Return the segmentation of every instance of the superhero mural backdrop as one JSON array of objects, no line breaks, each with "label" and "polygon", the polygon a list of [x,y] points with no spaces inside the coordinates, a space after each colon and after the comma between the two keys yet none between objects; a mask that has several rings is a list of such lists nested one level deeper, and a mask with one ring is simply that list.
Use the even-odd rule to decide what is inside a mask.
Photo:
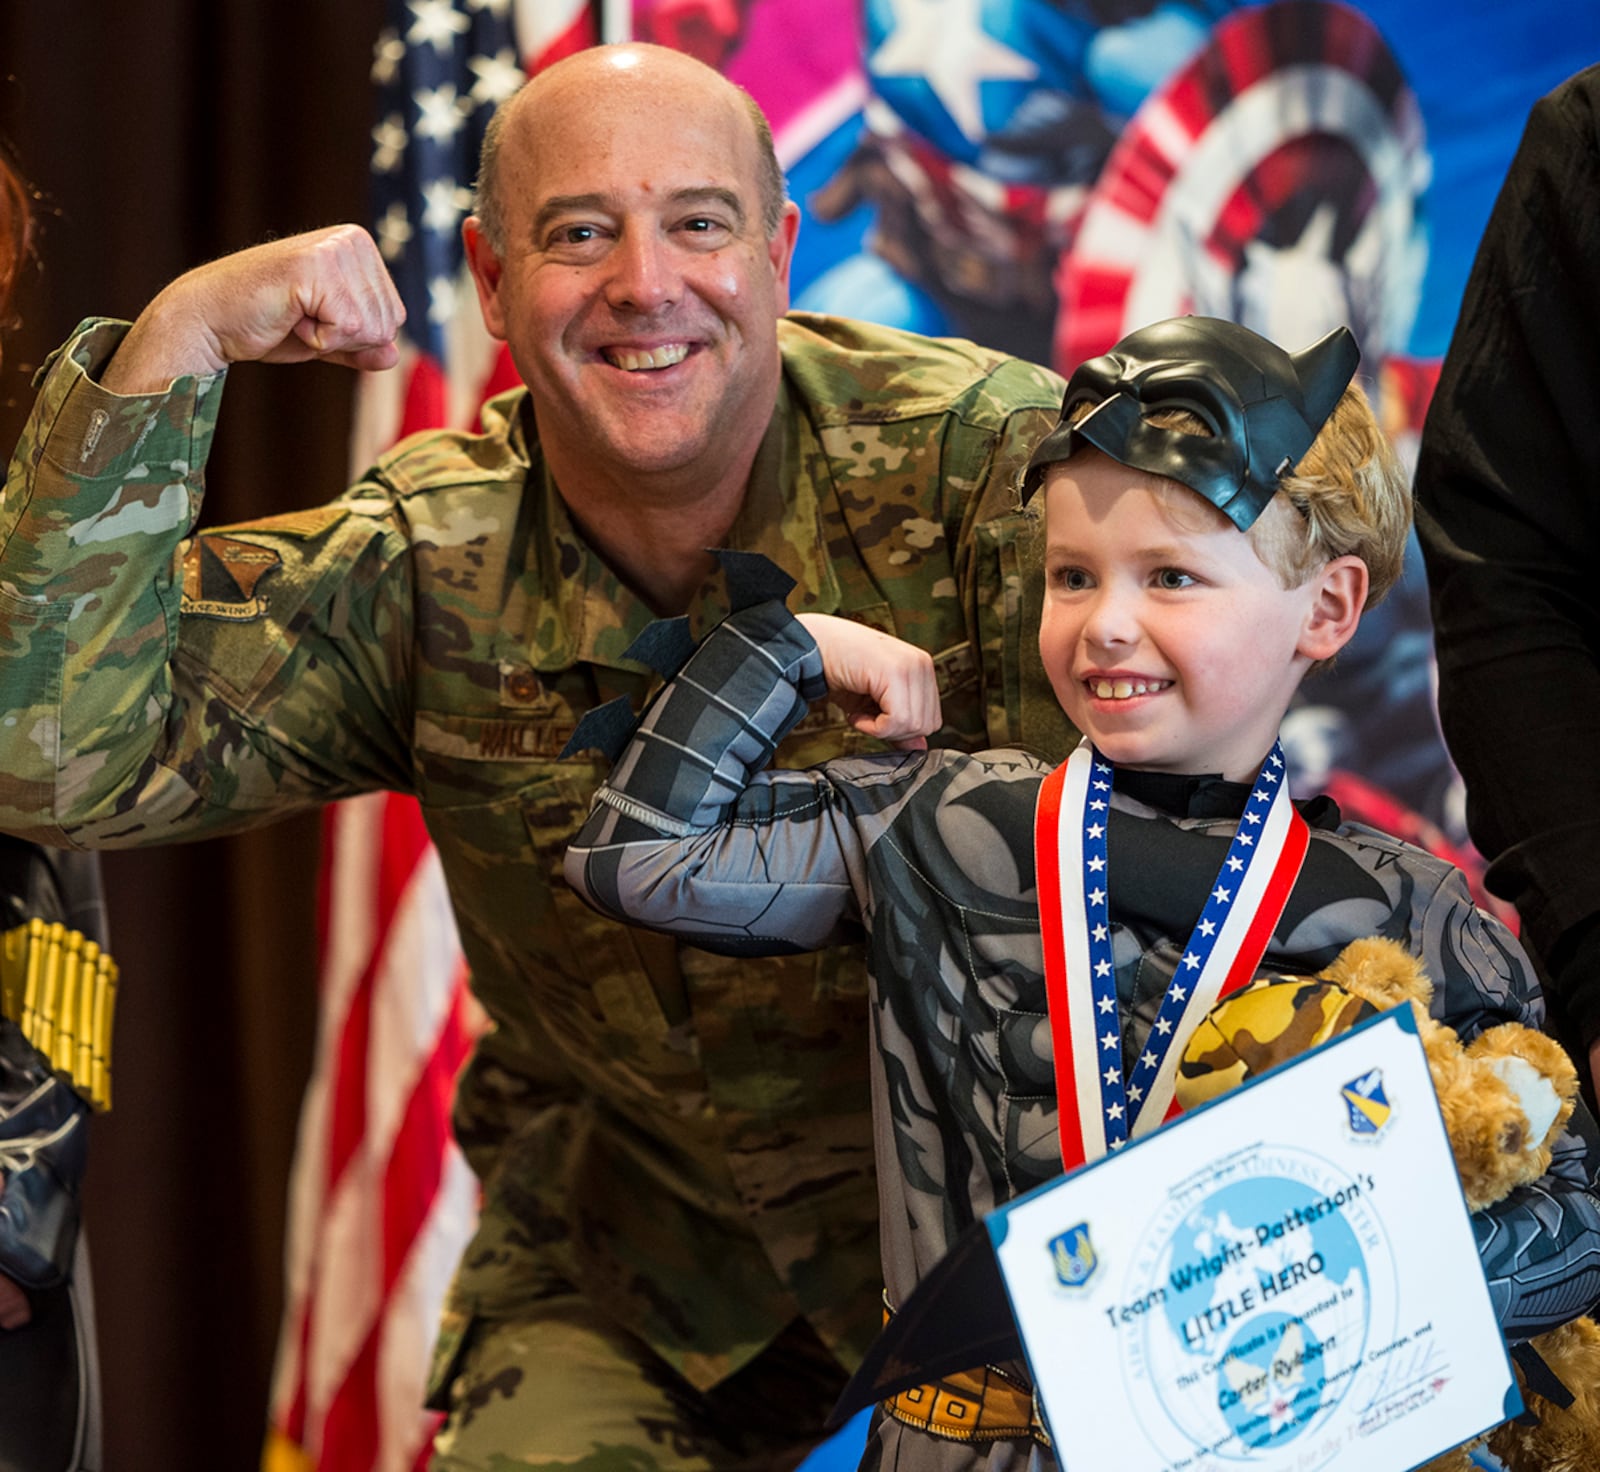
[{"label": "superhero mural backdrop", "polygon": [[[1067,371],[1141,324],[1186,311],[1233,318],[1295,349],[1346,321],[1362,346],[1362,375],[1401,451],[1411,455],[1481,229],[1533,101],[1600,53],[1600,7],[1527,3],[1442,10],[1433,0],[1375,0],[1361,8],[1318,0],[1241,5],[1219,0],[634,0],[634,35],[679,46],[719,66],[763,102],[805,222],[795,272],[795,305],[982,340]],[[1437,735],[1425,580],[1414,554],[1404,580],[1332,672],[1311,682],[1284,730],[1298,785],[1330,789],[1348,813],[1424,844],[1478,871],[1465,847],[1459,786]]]}]

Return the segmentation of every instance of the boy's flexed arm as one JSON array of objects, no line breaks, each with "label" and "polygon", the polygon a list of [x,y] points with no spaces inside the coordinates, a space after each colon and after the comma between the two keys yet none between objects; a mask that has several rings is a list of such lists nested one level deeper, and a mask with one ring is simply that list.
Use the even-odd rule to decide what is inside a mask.
[{"label": "boy's flexed arm", "polygon": [[924,651],[890,635],[846,619],[826,615],[802,614],[796,619],[814,639],[821,657],[823,675],[829,697],[845,712],[854,728],[904,750],[926,750],[927,736],[943,724],[933,659]]},{"label": "boy's flexed arm", "polygon": [[[830,774],[838,765],[805,771],[764,771],[784,736],[828,690],[826,664],[840,693],[860,696],[852,723],[886,740],[913,740],[938,725],[938,702],[927,657],[891,638],[837,619],[795,620],[779,602],[768,602],[735,614],[715,629],[644,714],[566,857],[566,878],[589,903],[620,918],[677,933],[711,949],[752,954],[812,949],[848,938],[859,917],[860,842]],[[826,657],[807,629],[816,628],[828,650]]]}]

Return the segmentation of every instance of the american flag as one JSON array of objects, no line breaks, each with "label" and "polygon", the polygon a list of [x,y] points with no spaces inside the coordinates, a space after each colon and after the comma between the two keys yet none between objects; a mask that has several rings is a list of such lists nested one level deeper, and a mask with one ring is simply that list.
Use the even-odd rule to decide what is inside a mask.
[{"label": "american flag", "polygon": [[[477,1186],[449,1132],[453,1084],[478,1025],[440,868],[413,799],[374,793],[328,810],[323,845],[319,1038],[313,1076],[303,1107],[289,1202],[286,1302],[275,1371],[264,1472],[396,1472],[426,1466],[437,1417],[422,1409],[428,1362],[444,1292],[475,1222]],[[371,66],[378,106],[372,135],[373,231],[407,306],[399,367],[364,379],[358,394],[351,460],[356,475],[400,437],[438,425],[472,426],[484,398],[517,381],[507,355],[482,327],[460,240],[483,133],[494,107],[531,72],[594,41],[597,31],[586,0],[391,0]]]}]

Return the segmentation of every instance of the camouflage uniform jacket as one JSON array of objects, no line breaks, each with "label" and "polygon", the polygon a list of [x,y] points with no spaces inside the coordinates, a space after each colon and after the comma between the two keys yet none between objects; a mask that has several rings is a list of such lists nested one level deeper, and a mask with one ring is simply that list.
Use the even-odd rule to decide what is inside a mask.
[{"label": "camouflage uniform jacket", "polygon": [[[341,499],[317,509],[194,535],[222,381],[179,378],[163,396],[117,398],[92,378],[121,340],[117,325],[91,322],[52,360],[10,473],[1,520],[0,829],[77,847],[150,844],[240,828],[296,808],[379,787],[417,795],[442,861],[476,993],[493,1020],[459,1087],[456,1129],[487,1190],[481,1228],[457,1278],[448,1322],[512,1311],[547,1284],[574,1284],[701,1386],[730,1374],[800,1312],[850,1364],[876,1329],[878,1272],[866,1060],[864,971],[850,950],[750,964],[710,956],[595,917],[561,881],[561,859],[604,770],[599,756],[556,759],[584,711],[619,694],[642,703],[653,676],[621,655],[653,615],[583,541],[549,480],[525,390],[488,405],[482,434],[432,433],[402,443]],[[947,740],[971,748],[1019,738],[1059,749],[1068,738],[1019,615],[1040,590],[1023,572],[1026,523],[1014,508],[1019,466],[1057,415],[1062,385],[1051,374],[997,354],[821,317],[780,323],[784,387],[730,545],[763,551],[797,579],[796,607],[839,612],[900,633],[935,653],[946,690]],[[863,746],[836,715],[820,714],[793,733],[783,758],[806,763]],[[708,585],[695,617],[715,616],[722,590]]]},{"label": "camouflage uniform jacket", "polygon": [[[773,746],[825,688],[815,644],[780,605],[769,602],[737,613],[705,642],[646,714],[567,859],[568,878],[603,909],[733,953],[793,950],[865,938],[872,978],[873,1082],[887,1301],[899,1304],[972,1220],[1061,1172],[1033,850],[1034,805],[1050,764],[1018,750],[887,755],[840,759],[808,771],[760,771]],[[1502,1019],[1540,1025],[1543,1001],[1526,958],[1508,931],[1474,907],[1462,875],[1450,865],[1376,831],[1340,825],[1329,801],[1306,805],[1313,836],[1303,871],[1266,952],[1264,969],[1305,975],[1330,962],[1350,939],[1386,934],[1413,950],[1437,985],[1433,1010],[1468,1039]],[[1119,772],[1108,833],[1113,946],[1126,1077],[1144,1044],[1242,812],[1249,788],[1217,780]],[[1600,1201],[1590,1192],[1598,1164],[1592,1120],[1583,1112],[1544,1179],[1473,1218],[1496,1309],[1509,1336],[1522,1339],[1583,1312],[1600,1294]],[[985,1458],[883,1420],[881,1437],[919,1437],[916,1466],[963,1467]]]}]

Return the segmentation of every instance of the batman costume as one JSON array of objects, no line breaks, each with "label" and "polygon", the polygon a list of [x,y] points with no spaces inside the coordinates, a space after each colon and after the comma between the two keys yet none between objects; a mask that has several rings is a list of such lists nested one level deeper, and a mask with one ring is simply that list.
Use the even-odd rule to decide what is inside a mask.
[{"label": "batman costume", "polygon": [[[566,857],[567,878],[596,908],[726,954],[781,953],[858,940],[869,952],[873,1099],[886,1305],[892,1313],[975,1220],[1062,1170],[1033,837],[1036,802],[1050,765],[1022,750],[925,752],[842,759],[802,771],[765,770],[777,743],[826,692],[817,646],[776,598],[739,609],[704,641],[648,710]],[[1036,451],[1024,489],[1084,440],[1131,465],[1190,485],[1246,529],[1315,437],[1354,369],[1354,346],[1342,331],[1294,357],[1235,326],[1191,319],[1138,332],[1072,376],[1060,426]],[[1261,962],[1272,973],[1315,973],[1359,936],[1388,935],[1414,952],[1436,984],[1432,1010],[1466,1040],[1501,1020],[1540,1026],[1544,1010],[1534,972],[1511,933],[1475,908],[1461,873],[1417,848],[1342,820],[1329,799],[1298,804],[1311,832],[1305,861]],[[1250,791],[1217,776],[1118,770],[1108,816],[1111,942],[1124,1078],[1143,1051]],[[1549,1173],[1473,1219],[1494,1307],[1507,1338],[1520,1341],[1581,1313],[1600,1295],[1600,1139],[1585,1112],[1559,1141]],[[1004,1360],[882,1402],[864,1465],[1001,1471],[1054,1465],[1023,1362]],[[1138,409],[1175,405],[1196,412],[1214,432],[1208,439],[1148,425]],[[1081,397],[1100,405],[1077,423],[1068,419]]]}]

